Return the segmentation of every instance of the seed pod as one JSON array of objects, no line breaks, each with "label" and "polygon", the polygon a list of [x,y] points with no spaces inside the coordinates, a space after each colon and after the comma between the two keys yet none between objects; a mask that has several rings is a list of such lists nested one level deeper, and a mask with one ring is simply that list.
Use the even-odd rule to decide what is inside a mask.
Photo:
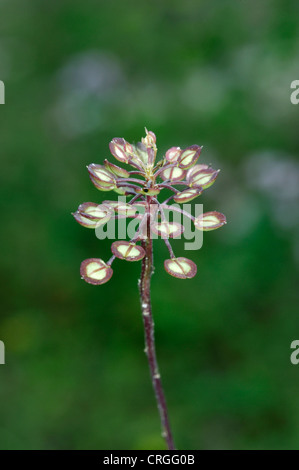
[{"label": "seed pod", "polygon": [[106,159],[105,158],[104,163],[106,169],[114,174],[119,177],[125,178],[129,178],[130,174],[128,171],[118,166],[113,164]]},{"label": "seed pod", "polygon": [[133,153],[133,149],[132,145],[125,141],[125,139],[121,138],[114,138],[109,144],[110,151],[113,156],[118,160],[125,163],[128,163],[132,153]]},{"label": "seed pod", "polygon": [[117,187],[113,189],[114,192],[121,195],[131,195],[135,194],[135,190],[130,187],[126,186],[122,186],[118,188]]},{"label": "seed pod", "polygon": [[112,201],[104,201],[103,204],[107,205],[110,209],[111,210],[116,212],[121,215],[125,217],[135,217],[137,209],[132,205],[128,204],[124,202]]},{"label": "seed pod", "polygon": [[184,257],[179,257],[177,258],[173,258],[165,260],[164,263],[165,270],[171,275],[178,278],[183,279],[190,279],[195,276],[197,272],[197,268],[196,264],[192,261]]},{"label": "seed pod", "polygon": [[191,179],[193,174],[194,174],[201,170],[208,169],[209,167],[209,165],[205,164],[197,164],[195,165],[187,171],[186,179],[188,183]]},{"label": "seed pod", "polygon": [[149,150],[142,142],[138,142],[137,144],[133,146],[133,154],[134,154],[131,159],[133,162],[142,167],[147,165],[149,157],[148,150]]},{"label": "seed pod", "polygon": [[166,160],[170,163],[175,163],[177,162],[179,157],[181,153],[181,151],[180,147],[172,147],[166,152],[165,156]]},{"label": "seed pod", "polygon": [[84,227],[94,229],[97,227],[98,223],[95,221],[90,219],[83,216],[77,211],[78,212],[72,213],[72,214],[75,219],[78,223]]},{"label": "seed pod", "polygon": [[89,202],[81,204],[78,208],[78,212],[83,216],[91,220],[92,220],[104,223],[110,219],[112,214],[112,210],[106,205],[103,203],[99,205],[95,203]]},{"label": "seed pod", "polygon": [[161,177],[164,181],[169,180],[172,182],[179,181],[183,180],[186,174],[186,171],[180,168],[176,167],[172,167],[170,168],[165,168],[160,174]]},{"label": "seed pod", "polygon": [[97,188],[104,191],[108,191],[114,189],[116,185],[116,180],[114,175],[103,166],[101,165],[94,164],[90,164],[87,168],[92,182]]},{"label": "seed pod", "polygon": [[193,173],[189,179],[188,183],[190,187],[201,187],[202,189],[206,189],[212,185],[215,181],[220,171],[221,170],[216,171],[210,168],[201,170],[198,171]]},{"label": "seed pod", "polygon": [[142,247],[135,244],[135,243],[123,241],[117,241],[113,243],[112,242],[111,248],[112,252],[117,258],[129,261],[138,261],[145,257],[145,252],[143,248]]},{"label": "seed pod", "polygon": [[204,213],[197,217],[194,222],[195,226],[198,230],[205,231],[210,231],[219,228],[225,224],[226,224],[226,218],[224,214],[214,211],[210,212]]},{"label": "seed pod", "polygon": [[144,138],[142,138],[142,142],[145,146],[149,148],[154,147],[155,147],[156,143],[156,136],[152,131],[148,131],[145,127],[146,135],[146,137]]},{"label": "seed pod", "polygon": [[180,203],[186,203],[191,201],[201,194],[202,192],[202,188],[198,187],[198,188],[187,189],[183,191],[176,194],[173,199],[174,199],[175,202]]},{"label": "seed pod", "polygon": [[185,230],[183,225],[179,224],[180,223],[163,221],[161,222],[153,222],[151,225],[151,229],[153,233],[162,237],[163,238],[175,238],[180,236],[184,231]]},{"label": "seed pod", "polygon": [[108,206],[102,205],[96,205],[98,204],[88,202],[81,204],[76,212],[72,214],[77,222],[81,225],[85,227],[93,229],[108,222],[112,215],[111,210]]},{"label": "seed pod", "polygon": [[203,148],[197,145],[192,145],[192,146],[186,148],[186,149],[182,150],[180,155],[178,159],[178,166],[183,169],[187,169],[191,167],[195,164],[199,157],[202,149]]},{"label": "seed pod", "polygon": [[84,260],[81,264],[80,271],[81,276],[86,282],[90,284],[97,285],[103,284],[110,280],[113,274],[112,268],[106,264],[103,260],[94,258]]}]

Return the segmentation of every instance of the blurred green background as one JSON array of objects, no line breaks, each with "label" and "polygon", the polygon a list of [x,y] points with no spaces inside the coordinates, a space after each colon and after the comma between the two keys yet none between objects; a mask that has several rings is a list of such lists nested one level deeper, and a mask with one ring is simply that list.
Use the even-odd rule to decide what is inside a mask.
[{"label": "blurred green background", "polygon": [[216,232],[206,233],[202,250],[185,252],[181,240],[173,243],[177,255],[192,258],[198,265],[198,276],[188,282],[172,278],[164,271],[163,262],[168,255],[162,240],[155,243],[155,273],[151,282],[158,356],[176,443],[179,449],[299,449],[299,367],[290,363],[290,342],[299,338],[298,293],[299,240],[299,164],[298,107],[290,103],[290,83],[299,78],[298,61],[299,39],[298,0],[232,0],[150,1],[78,1],[1,0],[0,5],[0,78],[6,84],[6,104],[0,106],[1,202],[1,293],[0,338],[6,345],[6,365],[0,366],[0,449],[164,449],[144,348],[143,330],[137,287],[140,264],[115,261],[113,278],[105,286],[93,287],[79,279],[80,261],[90,257],[110,258],[110,241],[98,241],[93,232],[78,225],[70,215],[82,201],[100,202],[115,193],[99,193],[90,182],[85,166],[109,158],[108,142],[116,135],[137,142],[144,134],[144,126],[156,133],[161,154],[172,146],[204,145],[201,161],[222,169],[216,184],[200,197],[205,209],[225,212],[229,225]]}]

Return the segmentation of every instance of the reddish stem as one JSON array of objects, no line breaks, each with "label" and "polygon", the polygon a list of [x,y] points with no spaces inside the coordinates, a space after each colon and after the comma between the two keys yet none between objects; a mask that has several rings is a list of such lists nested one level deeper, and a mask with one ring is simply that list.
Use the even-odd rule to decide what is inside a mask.
[{"label": "reddish stem", "polygon": [[145,335],[145,352],[147,356],[150,370],[151,377],[161,421],[162,431],[162,435],[165,439],[168,449],[175,450],[174,444],[169,422],[167,407],[156,356],[154,332],[154,324],[151,307],[150,286],[150,282],[153,271],[153,257],[152,240],[150,234],[150,222],[151,224],[150,208],[151,196],[146,199],[148,203],[147,210],[147,228],[146,239],[142,241],[142,246],[145,250],[146,254],[142,262],[142,267],[139,285],[143,320]]}]

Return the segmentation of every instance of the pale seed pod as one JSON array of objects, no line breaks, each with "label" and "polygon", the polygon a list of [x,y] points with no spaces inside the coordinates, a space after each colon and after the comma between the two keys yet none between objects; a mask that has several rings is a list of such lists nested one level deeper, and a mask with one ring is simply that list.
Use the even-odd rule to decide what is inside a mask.
[{"label": "pale seed pod", "polygon": [[186,203],[191,201],[201,194],[202,192],[202,188],[200,187],[196,188],[189,188],[183,191],[176,194],[173,199],[174,199],[175,202],[180,203]]},{"label": "pale seed pod", "polygon": [[209,165],[205,164],[197,164],[195,165],[187,171],[186,178],[186,179],[188,183],[191,179],[193,174],[194,174],[201,170],[208,169],[209,167]]},{"label": "pale seed pod", "polygon": [[221,227],[226,224],[226,218],[224,214],[215,211],[211,211],[211,212],[204,213],[197,217],[194,222],[195,226],[198,230],[205,231],[209,231],[214,230]]},{"label": "pale seed pod", "polygon": [[176,222],[171,222],[163,221],[161,222],[152,222],[151,227],[152,232],[161,237],[166,239],[179,237],[184,231],[184,226]]},{"label": "pale seed pod", "polygon": [[117,213],[126,217],[135,217],[137,209],[132,205],[128,204],[124,202],[114,201],[104,201],[103,204],[107,205],[110,209],[111,210],[117,212]]},{"label": "pale seed pod", "polygon": [[118,194],[123,195],[130,195],[135,194],[135,190],[128,186],[120,186],[122,187],[117,187],[113,188],[113,191]]},{"label": "pale seed pod", "polygon": [[92,164],[91,164],[87,167],[92,182],[97,188],[104,191],[108,191],[114,189],[116,186],[116,181],[115,176],[102,165]]},{"label": "pale seed pod", "polygon": [[186,148],[186,149],[182,150],[178,159],[178,166],[183,169],[188,169],[194,165],[197,161],[200,155],[202,149],[203,148],[197,145],[192,145],[192,146]]},{"label": "pale seed pod", "polygon": [[74,212],[76,213],[72,213],[73,216],[78,223],[82,226],[86,228],[88,228],[95,229],[98,225],[99,224],[95,221],[90,219],[83,216],[78,212]]},{"label": "pale seed pod", "polygon": [[81,276],[87,283],[95,285],[100,285],[105,283],[109,281],[113,274],[112,268],[106,264],[103,260],[94,258],[84,260],[81,264],[80,269]]},{"label": "pale seed pod", "polygon": [[130,261],[138,261],[145,257],[145,252],[143,248],[140,246],[132,242],[121,241],[117,241],[113,243],[112,242],[111,249],[112,253],[118,258],[123,260]]},{"label": "pale seed pod", "polygon": [[121,138],[114,138],[109,144],[109,148],[112,155],[119,161],[124,163],[128,163],[131,157],[132,152],[133,154],[133,149],[132,145],[125,141],[125,139]]},{"label": "pale seed pod", "polygon": [[206,189],[210,187],[215,181],[220,171],[221,170],[216,171],[210,168],[206,169],[200,170],[192,174],[191,179],[190,177],[188,183],[190,187],[201,187],[202,189]]},{"label": "pale seed pod", "polygon": [[182,279],[190,279],[195,276],[197,272],[197,268],[196,264],[192,261],[184,257],[180,257],[176,258],[166,259],[164,262],[165,271],[174,277]]},{"label": "pale seed pod", "polygon": [[151,148],[156,146],[156,135],[151,131],[149,131],[145,128],[146,133],[146,137],[144,138],[142,138],[142,142],[146,147]]},{"label": "pale seed pod", "polygon": [[113,164],[106,159],[104,160],[104,164],[107,170],[111,172],[117,176],[123,178],[129,178],[130,174],[128,171],[118,166]]},{"label": "pale seed pod", "polygon": [[95,228],[106,223],[111,219],[112,213],[111,209],[103,204],[99,205],[94,203],[88,202],[80,205],[76,213],[72,214],[77,222],[81,225],[85,227],[94,229]]},{"label": "pale seed pod", "polygon": [[184,180],[186,173],[186,171],[180,168],[176,167],[170,167],[172,168],[167,168],[163,170],[160,174],[161,177],[164,181],[169,180],[172,182]]},{"label": "pale seed pod", "polygon": [[177,162],[179,157],[181,153],[181,148],[179,147],[172,147],[166,152],[165,156],[166,160],[170,163],[175,163]]}]

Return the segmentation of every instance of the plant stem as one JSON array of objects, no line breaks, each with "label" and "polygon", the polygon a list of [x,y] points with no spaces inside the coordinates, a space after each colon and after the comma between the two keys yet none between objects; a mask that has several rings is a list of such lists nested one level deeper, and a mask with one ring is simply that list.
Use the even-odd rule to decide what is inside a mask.
[{"label": "plant stem", "polygon": [[148,204],[147,211],[147,226],[146,239],[142,241],[142,246],[144,249],[146,254],[142,261],[141,277],[139,283],[139,287],[143,320],[145,335],[145,352],[147,356],[150,370],[151,377],[161,421],[162,431],[162,435],[166,442],[168,449],[175,450],[174,444],[169,422],[167,407],[156,356],[154,332],[154,324],[151,307],[150,288],[150,282],[153,271],[153,257],[152,240],[150,234],[150,225],[151,221],[150,212],[150,203],[151,199],[149,196],[147,199]]}]

